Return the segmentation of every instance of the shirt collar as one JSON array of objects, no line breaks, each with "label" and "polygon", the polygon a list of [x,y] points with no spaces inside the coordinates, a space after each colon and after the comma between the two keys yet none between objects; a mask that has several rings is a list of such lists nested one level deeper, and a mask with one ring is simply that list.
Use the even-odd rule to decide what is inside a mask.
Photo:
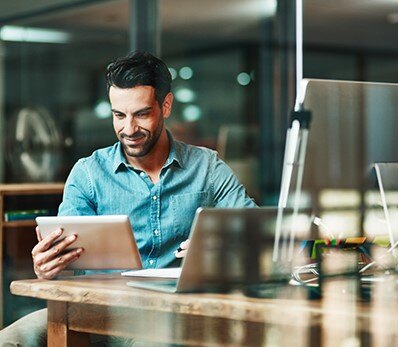
[{"label": "shirt collar", "polygon": [[168,158],[165,162],[164,167],[170,166],[173,162],[176,162],[182,169],[183,167],[183,157],[177,142],[174,139],[171,133],[167,130],[167,134],[169,139],[170,145],[170,150]]},{"label": "shirt collar", "polygon": [[124,156],[121,144],[122,143],[118,142],[115,144],[115,148],[113,160],[113,172],[115,172],[122,166],[127,167],[131,164],[129,164]]},{"label": "shirt collar", "polygon": [[[167,134],[169,139],[170,145],[170,150],[169,155],[163,167],[168,167],[175,161],[182,169],[183,165],[182,154],[180,150],[178,145],[169,131],[167,129]],[[115,143],[115,149],[113,163],[113,172],[116,172],[121,166],[128,167],[133,167],[127,161],[124,155],[122,147],[120,142]]]}]

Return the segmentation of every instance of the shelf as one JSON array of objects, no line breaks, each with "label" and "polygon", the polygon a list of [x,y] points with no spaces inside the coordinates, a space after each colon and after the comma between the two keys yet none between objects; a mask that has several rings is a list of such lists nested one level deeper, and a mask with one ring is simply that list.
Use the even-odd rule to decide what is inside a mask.
[{"label": "shelf", "polygon": [[0,190],[2,195],[6,196],[13,195],[13,196],[18,195],[33,195],[40,194],[38,195],[53,194],[58,194],[62,193],[64,187],[64,183],[55,183],[35,184],[31,184],[0,184]]},{"label": "shelf", "polygon": [[37,225],[35,221],[36,220],[20,220],[16,221],[11,221],[3,222],[3,227],[11,228],[22,227],[34,227]]},{"label": "shelf", "polygon": [[[9,295],[8,287],[11,281],[18,278],[19,274],[23,274],[30,271],[30,276],[35,277],[32,268],[31,250],[37,243],[35,231],[36,223],[34,219],[5,221],[5,213],[14,211],[47,210],[55,212],[61,201],[64,187],[64,183],[27,183],[23,184],[0,184],[0,330],[3,326],[3,323],[10,324],[16,316],[13,314],[21,314],[27,310],[35,309],[35,303],[27,301],[20,304],[14,297]],[[7,309],[7,313],[3,309]],[[8,314],[12,311],[12,315]]]}]

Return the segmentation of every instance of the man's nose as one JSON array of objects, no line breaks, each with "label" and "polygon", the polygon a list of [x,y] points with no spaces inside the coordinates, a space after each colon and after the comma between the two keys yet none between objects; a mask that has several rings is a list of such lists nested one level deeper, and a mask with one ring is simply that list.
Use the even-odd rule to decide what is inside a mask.
[{"label": "man's nose", "polygon": [[133,134],[138,131],[139,127],[135,118],[133,117],[127,117],[124,129],[126,133],[131,134],[129,135]]}]

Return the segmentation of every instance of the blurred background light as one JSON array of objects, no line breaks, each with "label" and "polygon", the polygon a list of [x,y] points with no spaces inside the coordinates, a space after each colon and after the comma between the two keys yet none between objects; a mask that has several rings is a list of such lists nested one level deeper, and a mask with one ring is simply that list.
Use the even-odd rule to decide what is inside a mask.
[{"label": "blurred background light", "polygon": [[250,76],[249,74],[245,72],[240,72],[237,77],[237,81],[240,85],[245,86],[249,84],[251,80]]},{"label": "blurred background light", "polygon": [[11,26],[5,25],[0,30],[0,39],[4,41],[28,42],[45,43],[69,43],[71,35],[63,31],[34,28],[15,26]]},{"label": "blurred background light", "polygon": [[169,68],[170,73],[172,77],[172,81],[173,80],[177,77],[177,73],[176,69],[172,68]]},{"label": "blurred background light", "polygon": [[179,71],[179,75],[182,79],[187,80],[193,77],[193,72],[192,68],[185,66],[187,67],[182,67]]},{"label": "blurred background light", "polygon": [[97,118],[103,119],[111,117],[112,113],[111,108],[111,106],[109,102],[104,100],[100,100],[96,105],[94,109],[95,114]]},{"label": "blurred background light", "polygon": [[200,107],[196,105],[187,105],[183,110],[183,117],[186,121],[191,122],[192,122],[196,121],[200,119],[202,115],[202,111]]},{"label": "blurred background light", "polygon": [[196,96],[194,91],[188,88],[181,88],[177,90],[176,89],[175,96],[176,100],[183,103],[189,103],[195,100]]},{"label": "blurred background light", "polygon": [[229,12],[232,13],[239,14],[240,16],[255,15],[261,14],[264,18],[271,17],[275,16],[277,9],[277,0],[248,0],[250,1],[241,2],[241,4],[237,3],[234,5],[230,6]]}]

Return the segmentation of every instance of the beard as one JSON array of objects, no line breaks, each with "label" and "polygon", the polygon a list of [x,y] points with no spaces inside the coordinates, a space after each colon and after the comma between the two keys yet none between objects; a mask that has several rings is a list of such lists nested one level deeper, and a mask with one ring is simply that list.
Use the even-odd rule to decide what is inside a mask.
[{"label": "beard", "polygon": [[[131,135],[127,135],[121,132],[118,137],[121,144],[126,155],[130,157],[142,157],[147,155],[154,147],[158,141],[162,132],[164,124],[163,118],[161,118],[154,132],[152,133],[145,129],[141,129]],[[136,144],[129,144],[127,140],[137,140],[140,141]]]}]

